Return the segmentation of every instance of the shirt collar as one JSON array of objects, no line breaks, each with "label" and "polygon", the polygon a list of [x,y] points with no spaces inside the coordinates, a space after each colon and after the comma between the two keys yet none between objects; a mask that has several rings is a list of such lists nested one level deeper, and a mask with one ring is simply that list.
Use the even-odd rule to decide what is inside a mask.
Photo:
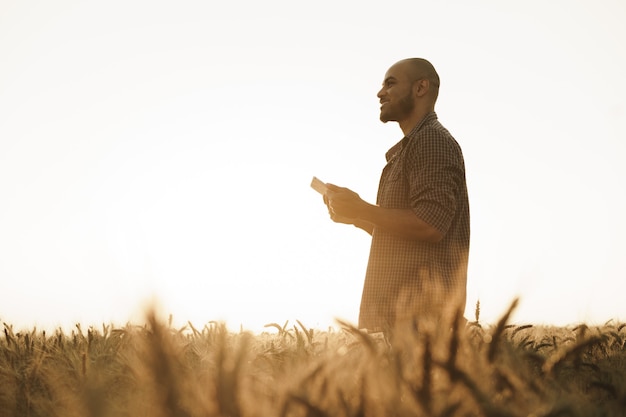
[{"label": "shirt collar", "polygon": [[403,140],[409,138],[413,136],[426,124],[434,120],[437,120],[437,116],[435,112],[434,111],[426,114],[407,135],[403,139]]},{"label": "shirt collar", "polygon": [[386,156],[387,163],[396,156],[396,155],[400,153],[406,143],[426,124],[434,120],[437,120],[437,116],[434,111],[426,114],[406,136],[387,151]]}]

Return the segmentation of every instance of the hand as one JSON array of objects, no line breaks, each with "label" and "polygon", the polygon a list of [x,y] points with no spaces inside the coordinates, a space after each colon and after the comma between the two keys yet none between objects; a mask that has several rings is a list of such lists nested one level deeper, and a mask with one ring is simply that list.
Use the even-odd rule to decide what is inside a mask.
[{"label": "hand", "polygon": [[349,224],[353,224],[353,219],[348,218],[337,215],[334,210],[331,206],[329,202],[328,198],[326,194],[323,195],[323,200],[328,209],[328,212],[331,219],[332,220],[337,223]]},{"label": "hand", "polygon": [[367,203],[360,198],[358,194],[347,188],[337,186],[333,184],[327,184],[328,190],[324,197],[324,201],[328,208],[330,216],[332,220],[339,223],[354,224],[358,218],[363,208]]},{"label": "hand", "polygon": [[342,216],[337,214],[331,207],[327,205],[328,207],[329,217],[330,215],[331,220],[337,223],[347,224],[351,225],[355,225],[356,219],[345,217]]}]

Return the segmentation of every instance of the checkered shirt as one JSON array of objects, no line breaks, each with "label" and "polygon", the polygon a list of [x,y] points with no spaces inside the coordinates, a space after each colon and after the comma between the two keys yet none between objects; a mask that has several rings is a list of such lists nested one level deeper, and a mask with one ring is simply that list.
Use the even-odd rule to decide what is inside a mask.
[{"label": "checkered shirt", "polygon": [[464,309],[466,294],[467,269],[470,233],[469,208],[463,155],[459,145],[447,130],[439,122],[433,111],[423,118],[411,132],[386,153],[387,163],[382,172],[377,198],[377,205],[387,208],[412,209],[418,217],[444,234],[444,238],[438,243],[404,239],[380,228],[374,228],[369,258],[360,307],[359,327],[374,331],[388,331],[404,319],[430,317],[438,318],[452,304]]}]

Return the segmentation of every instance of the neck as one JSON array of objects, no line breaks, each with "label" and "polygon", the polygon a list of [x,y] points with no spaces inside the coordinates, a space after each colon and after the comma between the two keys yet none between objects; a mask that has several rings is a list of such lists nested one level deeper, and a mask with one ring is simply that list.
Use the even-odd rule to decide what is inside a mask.
[{"label": "neck", "polygon": [[405,136],[409,134],[414,127],[428,114],[434,111],[434,106],[426,108],[420,109],[415,109],[410,115],[410,116],[405,119],[397,121],[402,131]]}]

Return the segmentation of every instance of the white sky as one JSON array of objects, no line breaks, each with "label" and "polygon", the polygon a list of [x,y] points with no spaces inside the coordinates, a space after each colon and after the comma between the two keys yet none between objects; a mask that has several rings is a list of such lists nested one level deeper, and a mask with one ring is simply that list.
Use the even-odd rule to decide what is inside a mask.
[{"label": "white sky", "polygon": [[330,222],[320,197],[308,187],[312,176],[351,188],[373,202],[386,150],[402,137],[398,125],[379,123],[377,91],[389,65],[413,55],[432,60],[443,81],[436,112],[465,150],[472,223],[467,317],[472,319],[475,302],[480,298],[483,321],[494,322],[518,294],[522,298],[515,321],[555,324],[626,319],[626,191],[626,53],[626,3],[622,1],[434,1],[288,1],[0,1],[0,319],[19,328],[88,325],[136,320],[147,300],[154,296],[177,323],[225,320],[231,328],[257,329],[268,323],[300,320],[309,327],[326,328],[337,317],[356,322],[370,240],[364,232]]}]

